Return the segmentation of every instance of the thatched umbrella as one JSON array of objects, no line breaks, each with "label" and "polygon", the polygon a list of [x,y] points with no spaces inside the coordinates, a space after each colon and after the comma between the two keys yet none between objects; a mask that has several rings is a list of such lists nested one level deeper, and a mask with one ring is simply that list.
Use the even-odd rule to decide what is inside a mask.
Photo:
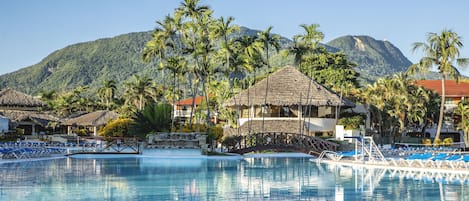
[{"label": "thatched umbrella", "polygon": [[93,127],[94,135],[95,137],[97,134],[97,128],[104,125],[110,121],[111,120],[118,118],[118,114],[112,111],[104,110],[100,110],[102,111],[97,111],[82,115],[78,117],[72,118],[68,120],[67,120],[62,124],[69,126],[69,134],[71,131],[71,126],[76,126]]},{"label": "thatched umbrella", "polygon": [[14,90],[10,88],[7,88],[0,91],[0,107],[13,107],[30,108],[34,110],[38,109],[37,108],[37,107],[41,107],[45,105],[42,101],[31,96],[18,91]]},{"label": "thatched umbrella", "polygon": [[[270,75],[269,78],[269,86],[267,94],[267,105],[286,106],[299,105],[301,100],[302,104],[308,103],[315,106],[330,106],[355,107],[354,103],[346,99],[342,98],[334,92],[319,84],[293,67],[287,66]],[[224,106],[230,107],[241,106],[257,106],[264,105],[264,99],[266,92],[266,87],[267,81],[264,79],[248,89],[243,91],[239,94],[225,102]],[[309,101],[308,98],[308,87],[309,89]]]}]

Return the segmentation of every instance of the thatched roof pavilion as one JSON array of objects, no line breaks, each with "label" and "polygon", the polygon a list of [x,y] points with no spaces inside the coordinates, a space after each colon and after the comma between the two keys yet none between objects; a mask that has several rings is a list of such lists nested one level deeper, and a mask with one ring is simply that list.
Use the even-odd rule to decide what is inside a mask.
[{"label": "thatched roof pavilion", "polygon": [[[261,81],[236,95],[232,98],[225,102],[224,106],[238,109],[238,117],[236,133],[243,134],[247,134],[255,132],[277,132],[298,133],[312,135],[319,133],[329,133],[335,130],[335,126],[337,122],[340,109],[355,107],[354,103],[344,98],[308,77],[292,66],[287,66],[280,69]],[[233,129],[225,129],[226,134],[233,133]],[[267,87],[267,97],[265,97],[266,92]]]},{"label": "thatched roof pavilion", "polygon": [[119,115],[113,111],[101,110],[102,111],[97,111],[85,114],[65,121],[63,124],[66,125],[89,126],[100,126],[104,125],[110,120],[117,118]]},{"label": "thatched roof pavilion", "polygon": [[14,107],[25,108],[34,108],[41,107],[45,105],[42,101],[31,96],[18,91],[14,90],[10,88],[7,88],[0,91],[0,107],[6,107],[10,108]]},{"label": "thatched roof pavilion", "polygon": [[[319,84],[307,76],[303,74],[294,67],[290,66],[282,68],[268,77],[267,105],[287,106],[303,104],[304,106],[308,101],[308,87],[309,89],[309,101],[310,105],[321,106],[333,106],[354,107],[354,103],[346,99],[341,99],[339,95],[331,91],[325,87]],[[228,107],[241,106],[264,105],[264,100],[266,92],[267,77],[248,89],[243,91],[223,104]]]},{"label": "thatched roof pavilion", "polygon": [[36,111],[20,110],[1,110],[0,114],[10,119],[15,128],[20,128],[25,129],[23,133],[28,135],[33,134],[33,135],[38,134],[38,131],[48,130],[51,124],[55,122],[57,123],[61,122],[59,118],[51,114],[43,112]]},{"label": "thatched roof pavilion", "polygon": [[93,131],[95,136],[97,135],[97,127],[102,126],[109,122],[111,120],[118,118],[118,114],[112,111],[104,110],[100,110],[102,111],[97,111],[86,114],[67,120],[63,123],[63,125],[67,125],[69,127],[68,131],[70,135],[71,131],[71,127],[74,126],[93,127]]}]

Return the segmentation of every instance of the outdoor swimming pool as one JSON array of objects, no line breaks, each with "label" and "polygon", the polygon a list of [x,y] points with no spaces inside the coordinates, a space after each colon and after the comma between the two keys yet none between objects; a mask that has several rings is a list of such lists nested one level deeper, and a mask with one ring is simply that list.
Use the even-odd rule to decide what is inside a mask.
[{"label": "outdoor swimming pool", "polygon": [[65,158],[59,159],[0,164],[0,200],[149,200],[341,200],[469,200],[469,188],[462,175],[447,176],[443,177],[436,175],[420,175],[376,169],[355,168],[318,164],[309,161],[309,158],[247,158],[240,160],[232,160],[197,158],[175,158],[171,159],[147,157],[93,158]]}]

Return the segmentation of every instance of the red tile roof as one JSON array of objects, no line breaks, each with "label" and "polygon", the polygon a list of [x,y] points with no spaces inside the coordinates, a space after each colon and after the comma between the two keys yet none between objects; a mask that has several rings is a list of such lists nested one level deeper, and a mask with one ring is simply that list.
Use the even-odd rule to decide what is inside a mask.
[{"label": "red tile roof", "polygon": [[[178,102],[177,103],[178,106],[191,106],[192,104],[192,102],[193,98],[187,98],[189,99],[185,99]],[[195,105],[200,105],[203,100],[204,100],[204,96],[196,96],[195,99]]]},{"label": "red tile roof", "polygon": [[[445,89],[446,97],[469,97],[469,83],[461,81],[457,84],[455,80],[445,80]],[[442,91],[441,86],[441,80],[417,80],[416,85],[420,86],[424,86],[423,87],[434,91],[440,95]]]}]

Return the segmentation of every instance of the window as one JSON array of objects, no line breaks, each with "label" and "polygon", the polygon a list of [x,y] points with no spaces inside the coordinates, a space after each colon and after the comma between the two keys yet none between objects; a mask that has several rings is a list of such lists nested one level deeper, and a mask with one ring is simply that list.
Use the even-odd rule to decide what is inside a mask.
[{"label": "window", "polygon": [[454,102],[453,98],[445,98],[445,105],[453,105],[454,103]]},{"label": "window", "polygon": [[283,106],[281,109],[280,116],[283,117],[290,117],[290,108],[287,106]]}]

